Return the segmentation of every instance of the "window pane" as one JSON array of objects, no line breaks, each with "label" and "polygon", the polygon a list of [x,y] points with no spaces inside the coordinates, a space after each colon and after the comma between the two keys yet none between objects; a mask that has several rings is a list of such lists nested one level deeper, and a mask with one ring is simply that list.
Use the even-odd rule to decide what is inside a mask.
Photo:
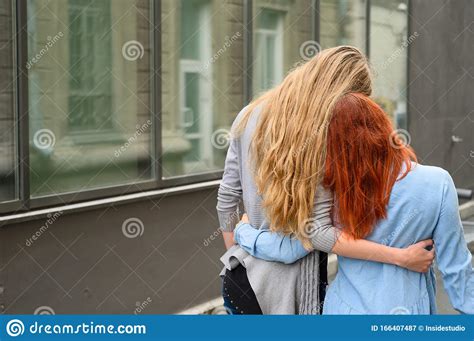
[{"label": "window pane", "polygon": [[15,68],[14,61],[14,38],[12,30],[13,24],[12,20],[13,16],[11,2],[6,0],[0,0],[0,20],[1,24],[0,37],[0,72],[2,75],[0,78],[0,202],[9,201],[13,200],[17,198],[16,183],[17,176],[15,140],[16,136],[15,109],[15,101],[14,88],[15,90],[14,73]]},{"label": "window pane", "polygon": [[27,66],[29,74],[30,160],[31,168],[31,192],[33,197],[110,186],[134,183],[152,178],[151,145],[152,138],[151,105],[150,33],[152,28],[150,2],[146,0],[28,0],[29,61]]},{"label": "window pane", "polygon": [[365,51],[366,49],[366,0],[320,0],[320,40],[322,48],[327,48],[342,45],[350,45],[355,46]]},{"label": "window pane", "polygon": [[371,49],[370,58],[375,71],[374,97],[377,101],[391,117],[398,128],[406,129],[407,125],[407,104],[406,100],[407,86],[407,48],[409,41],[417,37],[407,37],[407,0],[371,0]]},{"label": "window pane", "polygon": [[298,61],[302,60],[301,49],[307,42],[311,43],[312,38],[312,20],[314,9],[312,1],[294,0],[255,0],[253,3],[253,13],[252,17],[254,37],[253,86],[253,92],[254,96],[273,87],[282,81],[287,71],[291,69]]},{"label": "window pane", "polygon": [[162,114],[163,176],[167,178],[171,177],[219,170],[223,168],[230,127],[237,113],[243,107],[243,79],[245,73],[243,63],[243,13],[242,2],[227,0],[162,0]]}]

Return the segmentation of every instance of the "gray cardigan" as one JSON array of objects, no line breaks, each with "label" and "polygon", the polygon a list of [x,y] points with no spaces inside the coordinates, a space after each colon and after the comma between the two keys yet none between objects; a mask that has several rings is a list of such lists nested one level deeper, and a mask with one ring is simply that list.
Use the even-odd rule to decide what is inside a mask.
[{"label": "gray cardigan", "polygon": [[[264,314],[320,314],[320,305],[318,292],[319,272],[318,274],[319,252],[313,252],[299,261],[289,265],[257,259],[249,254],[236,244],[224,254],[221,259],[225,267],[222,273],[227,269],[232,270],[240,263],[246,268],[250,284],[255,292],[257,299]],[[261,198],[258,194],[249,163],[249,148],[261,108],[254,110],[244,131],[239,136],[231,138],[226,160],[223,178],[218,193],[218,200],[217,209],[220,226],[223,231],[233,231],[240,218],[239,206],[243,202],[244,211],[248,216],[251,225],[259,229],[268,229],[269,225],[261,206]],[[328,252],[332,250],[337,238],[337,229],[333,227],[330,214],[332,203],[332,194],[320,186],[317,192],[312,219],[315,223],[311,232],[313,246],[317,250]],[[243,114],[245,107],[239,114],[234,122],[232,129],[236,126]]]}]

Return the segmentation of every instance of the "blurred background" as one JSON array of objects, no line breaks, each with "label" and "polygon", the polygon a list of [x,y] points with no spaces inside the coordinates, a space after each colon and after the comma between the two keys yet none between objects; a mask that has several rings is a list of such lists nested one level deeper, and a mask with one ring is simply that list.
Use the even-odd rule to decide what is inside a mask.
[{"label": "blurred background", "polygon": [[[469,200],[469,190],[474,188],[474,3],[469,0],[51,0],[0,0],[0,261],[0,312],[12,314],[51,313],[152,313],[205,312],[219,305],[221,256],[224,251],[215,211],[216,193],[230,136],[230,126],[238,112],[255,96],[279,83],[296,64],[315,55],[320,49],[345,44],[357,46],[368,55],[374,71],[374,97],[392,119],[399,135],[414,148],[421,162],[447,168],[459,189],[467,241],[474,241],[474,205]],[[441,290],[441,312],[452,312]]]}]

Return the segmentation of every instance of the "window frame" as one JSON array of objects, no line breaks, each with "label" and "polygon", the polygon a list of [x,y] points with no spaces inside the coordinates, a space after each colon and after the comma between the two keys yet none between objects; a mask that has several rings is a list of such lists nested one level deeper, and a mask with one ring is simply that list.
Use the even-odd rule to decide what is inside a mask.
[{"label": "window frame", "polygon": [[[267,58],[274,52],[281,51],[280,55],[276,54],[272,71],[273,79],[271,79],[272,83],[275,83],[275,80],[281,81],[284,75],[283,68],[283,49],[284,17],[285,13],[273,10],[263,9],[262,11],[274,12],[277,16],[277,28],[256,28],[255,32],[255,36],[258,46],[258,40],[263,43],[263,47],[262,51],[264,64],[268,62]],[[274,51],[268,51],[268,40],[272,38],[274,39]],[[268,69],[264,71],[264,76],[259,80],[265,82],[269,81],[268,74],[267,75]],[[269,88],[265,86],[260,86],[263,84],[254,84],[255,87],[262,89]],[[255,58],[255,63],[257,63],[258,57]],[[271,84],[270,87],[273,87],[275,84]],[[258,21],[258,18],[254,19]]]},{"label": "window frame", "polygon": [[[253,94],[253,70],[254,52],[253,43],[254,37],[253,20],[255,20],[255,13],[253,13],[253,0],[241,0],[243,13],[243,63],[245,72],[243,84],[243,90],[244,106],[251,101]],[[222,177],[224,169],[186,175],[182,175],[166,178],[160,178],[161,189],[170,188],[183,185],[190,185],[208,181],[218,180]],[[311,35],[313,40],[319,41],[319,0],[307,0],[313,9],[311,12]],[[161,13],[161,0],[156,0],[160,9]],[[157,90],[161,99],[161,86]],[[161,24],[161,21],[157,21],[157,26]],[[158,53],[161,55],[161,45]],[[161,136],[160,138],[160,147],[161,145]]]},{"label": "window frame", "polygon": [[[30,197],[29,142],[29,101],[28,96],[17,96],[18,137],[18,159],[19,175],[18,179],[19,193],[19,199],[14,202],[5,202],[0,204],[0,213],[10,213],[23,212],[35,209],[71,204],[92,200],[158,189],[163,188],[159,164],[161,149],[161,139],[160,108],[161,104],[159,96],[151,96],[151,104],[152,108],[150,119],[154,128],[153,132],[151,153],[152,179],[125,184],[88,189],[80,191],[62,193],[58,195],[48,195],[34,198]],[[16,19],[16,60],[17,94],[28,94],[28,70],[26,66],[28,61],[27,0],[19,0],[12,4]],[[161,57],[160,55],[161,49],[160,25],[154,25],[161,14],[161,1],[150,1],[150,42],[152,54],[151,58],[151,72],[153,76],[151,80],[151,88],[154,93],[161,88],[159,80],[160,76]]]},{"label": "window frame", "polygon": [[94,188],[79,191],[62,193],[58,195],[48,195],[34,198],[30,197],[29,142],[29,101],[28,96],[18,96],[17,94],[28,94],[28,70],[26,66],[28,61],[27,0],[18,0],[11,3],[14,22],[14,32],[16,36],[14,49],[15,53],[16,76],[16,119],[18,124],[17,135],[17,155],[18,177],[17,181],[18,193],[17,199],[0,203],[0,214],[10,214],[21,213],[44,208],[74,204],[94,200],[150,191],[160,190],[185,185],[191,185],[219,179],[223,174],[223,169],[208,172],[164,178],[161,166],[162,162],[161,87],[161,65],[162,59],[161,54],[162,50],[161,39],[161,0],[150,0],[150,44],[152,48],[151,69],[153,76],[151,80],[151,90],[155,95],[151,97],[151,104],[152,108],[151,117],[153,129],[151,160],[153,170],[151,179],[127,184]]},{"label": "window frame", "polygon": [[[18,175],[17,181],[18,198],[14,200],[0,203],[0,214],[11,214],[25,212],[36,209],[59,206],[149,191],[163,190],[179,186],[196,184],[218,180],[223,176],[223,169],[200,173],[163,178],[162,163],[162,136],[161,113],[162,98],[161,73],[162,53],[161,12],[162,0],[150,0],[150,42],[152,54],[150,64],[153,75],[151,82],[151,90],[154,94],[151,98],[152,111],[151,116],[153,131],[151,154],[152,172],[152,178],[149,180],[120,185],[89,189],[80,191],[34,198],[30,198],[29,145],[29,137],[28,96],[21,96],[28,93],[28,71],[26,67],[28,59],[27,6],[27,0],[12,1],[13,25],[16,38],[14,42],[14,64],[16,68],[16,83],[15,96],[17,128],[16,135],[16,143]],[[243,61],[246,72],[243,78],[242,86],[244,103],[248,103],[253,95],[253,72],[252,68],[253,58],[253,19],[253,0],[242,0],[243,22]],[[312,36],[315,41],[320,41],[320,0],[307,0],[312,7]],[[366,54],[370,59],[370,24],[371,0],[366,0]],[[411,10],[411,1],[407,0],[407,33],[411,32],[410,16]],[[409,70],[407,66],[407,90],[409,86]],[[407,51],[408,61],[410,57],[410,47]],[[409,91],[407,91],[407,104],[409,102]],[[409,116],[409,107],[407,107],[407,119]]]},{"label": "window frame", "polygon": [[15,198],[6,201],[0,202],[0,214],[6,213],[19,210],[22,206],[20,185],[21,173],[20,164],[21,166],[19,151],[20,147],[19,142],[20,138],[19,133],[19,123],[18,98],[19,100],[18,91],[18,75],[17,71],[18,67],[18,46],[17,41],[14,37],[14,35],[17,31],[18,21],[16,14],[16,9],[12,0],[10,2],[12,16],[11,20],[12,56],[12,64],[14,68],[12,83],[13,85],[13,104],[12,108],[13,112],[13,118],[15,129],[13,136],[13,144],[14,160],[13,160],[15,176],[15,182],[14,186],[15,192]]},{"label": "window frame", "polygon": [[[365,13],[364,32],[365,30],[364,39],[364,48],[363,52],[369,57],[370,49],[370,17],[371,3],[370,5],[371,0],[365,0],[365,10],[364,8]],[[321,44],[320,29],[320,23],[321,11],[320,0],[315,0],[317,9],[317,19],[318,23],[315,27],[315,31],[317,32],[317,36],[316,41]],[[358,0],[351,0],[356,2]]]}]

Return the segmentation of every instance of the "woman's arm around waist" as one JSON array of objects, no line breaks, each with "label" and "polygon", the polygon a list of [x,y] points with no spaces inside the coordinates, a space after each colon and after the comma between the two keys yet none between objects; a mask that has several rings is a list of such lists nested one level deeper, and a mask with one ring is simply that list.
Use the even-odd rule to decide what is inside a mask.
[{"label": "woman's arm around waist", "polygon": [[[341,256],[396,265],[418,272],[427,272],[434,258],[434,250],[428,252],[425,248],[432,245],[432,241],[423,241],[404,249],[395,248],[362,239],[356,240],[349,237],[341,230],[333,226],[331,216],[332,202],[333,204],[332,193],[320,186],[317,192],[313,213],[307,228],[309,237],[315,250],[335,253]],[[282,262],[286,264],[290,264],[307,255],[309,251],[305,250],[301,242],[297,239],[267,230],[258,230],[245,223],[240,225],[235,232],[235,240],[241,247],[254,256],[265,260]]]}]

